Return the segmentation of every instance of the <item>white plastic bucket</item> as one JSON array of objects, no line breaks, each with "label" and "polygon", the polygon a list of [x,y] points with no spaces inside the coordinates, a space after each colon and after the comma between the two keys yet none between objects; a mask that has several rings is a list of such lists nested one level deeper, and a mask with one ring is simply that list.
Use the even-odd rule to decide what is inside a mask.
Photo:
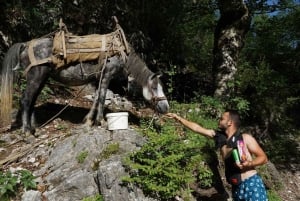
[{"label": "white plastic bucket", "polygon": [[119,112],[115,113],[110,113],[106,114],[107,121],[108,125],[108,130],[115,130],[124,129],[128,129],[128,112]]}]

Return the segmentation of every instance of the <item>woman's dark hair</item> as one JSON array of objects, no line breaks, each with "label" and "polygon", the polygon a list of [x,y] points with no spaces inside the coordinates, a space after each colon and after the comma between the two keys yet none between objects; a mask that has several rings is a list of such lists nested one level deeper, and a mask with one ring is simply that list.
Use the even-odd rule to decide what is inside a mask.
[{"label": "woman's dark hair", "polygon": [[238,112],[238,111],[230,109],[228,109],[224,112],[228,112],[229,114],[230,119],[234,122],[235,122],[235,125],[239,128],[241,124],[240,116]]}]

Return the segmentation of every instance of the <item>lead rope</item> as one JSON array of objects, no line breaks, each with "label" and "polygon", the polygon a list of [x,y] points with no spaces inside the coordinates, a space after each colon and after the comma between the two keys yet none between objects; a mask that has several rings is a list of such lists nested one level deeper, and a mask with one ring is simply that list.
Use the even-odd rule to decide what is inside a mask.
[{"label": "lead rope", "polygon": [[157,115],[159,118],[159,115],[157,111],[155,110],[153,111],[155,111],[152,116],[151,119],[150,123],[148,125],[144,130],[143,128],[144,131],[149,129],[151,126],[152,125],[153,125],[154,120]]},{"label": "lead rope", "polygon": [[149,129],[153,124],[153,122],[155,117],[155,113],[153,113],[151,120],[147,127],[144,129],[142,130],[144,131]]}]

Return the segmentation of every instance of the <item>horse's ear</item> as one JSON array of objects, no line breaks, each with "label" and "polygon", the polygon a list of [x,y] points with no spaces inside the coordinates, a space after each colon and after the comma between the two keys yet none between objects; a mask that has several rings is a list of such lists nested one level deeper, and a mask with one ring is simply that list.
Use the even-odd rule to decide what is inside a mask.
[{"label": "horse's ear", "polygon": [[155,73],[149,78],[152,80],[155,78],[159,78],[163,75],[160,73]]}]

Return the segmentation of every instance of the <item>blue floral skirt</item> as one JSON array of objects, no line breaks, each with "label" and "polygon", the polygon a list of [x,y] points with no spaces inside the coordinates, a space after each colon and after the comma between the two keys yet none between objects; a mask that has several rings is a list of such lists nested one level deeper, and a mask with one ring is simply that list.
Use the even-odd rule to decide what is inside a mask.
[{"label": "blue floral skirt", "polygon": [[244,180],[242,183],[235,187],[233,187],[233,193],[232,191],[233,200],[236,201],[268,201],[266,190],[262,180],[260,176],[256,174]]}]

